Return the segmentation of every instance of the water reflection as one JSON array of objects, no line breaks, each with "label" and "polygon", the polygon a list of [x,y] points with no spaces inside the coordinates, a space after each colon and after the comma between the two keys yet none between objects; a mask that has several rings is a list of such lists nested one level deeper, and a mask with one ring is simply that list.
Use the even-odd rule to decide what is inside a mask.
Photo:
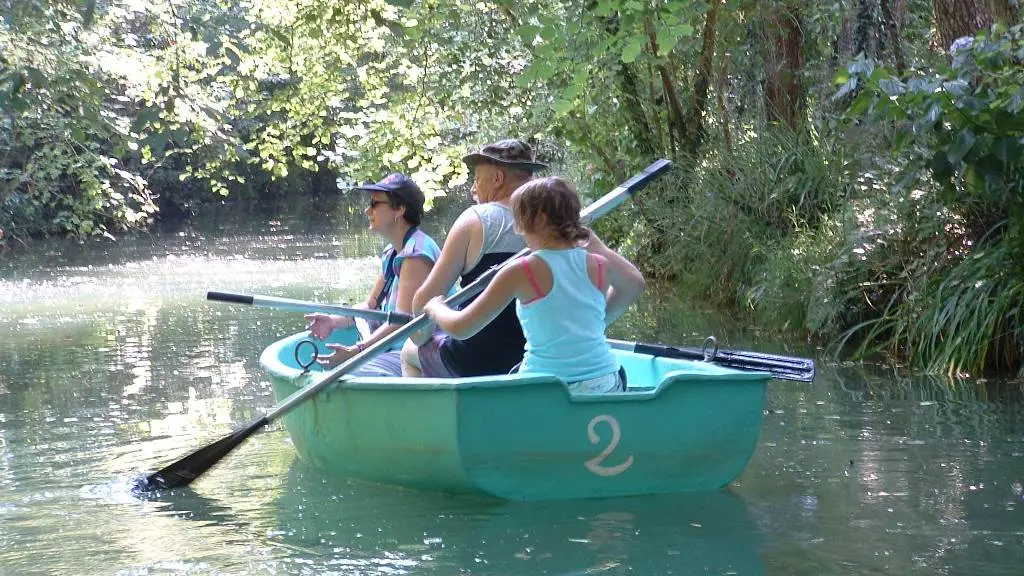
[{"label": "water reflection", "polygon": [[[1017,381],[960,382],[924,377],[903,377],[869,366],[825,367],[814,384],[770,386],[765,424],[759,450],[736,489],[751,502],[752,511],[764,529],[774,534],[779,545],[764,555],[768,569],[795,574],[817,574],[843,566],[843,573],[996,573],[1019,562],[1024,548],[1024,526],[1012,487],[1024,477],[1023,437],[1019,432],[1024,421],[1024,396]],[[978,563],[978,570],[956,568],[963,559]],[[975,555],[985,549],[984,561]]]},{"label": "water reflection", "polygon": [[360,559],[365,567],[386,560],[419,566],[415,573],[530,574],[693,574],[761,574],[755,529],[742,500],[727,491],[637,498],[542,502],[507,502],[425,493],[329,478],[299,461],[289,469],[286,485],[274,503],[278,513],[278,540],[292,548],[309,551],[311,559],[328,567]]}]

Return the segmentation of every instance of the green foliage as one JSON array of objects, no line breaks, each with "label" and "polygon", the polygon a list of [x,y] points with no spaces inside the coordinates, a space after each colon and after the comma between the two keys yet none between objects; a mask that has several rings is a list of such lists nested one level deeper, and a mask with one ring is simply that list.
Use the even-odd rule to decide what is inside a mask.
[{"label": "green foliage", "polygon": [[827,334],[838,328],[844,304],[834,298],[835,281],[834,274],[835,264],[845,248],[842,223],[836,214],[820,218],[817,226],[797,230],[791,235],[775,243],[756,248],[759,252],[751,256],[753,265],[747,273],[747,287],[740,295],[745,298],[739,303],[750,312],[749,316],[760,325],[790,332],[818,335]]},{"label": "green foliage", "polygon": [[[652,64],[678,72],[700,45],[691,38],[707,7],[704,2],[674,1],[652,4],[611,0],[585,5],[557,2],[387,1],[306,0],[282,2],[174,1],[150,5],[134,2],[62,4],[30,0],[27,22],[53,32],[81,22],[86,11],[94,22],[91,34],[73,34],[55,42],[82,56],[50,52],[50,60],[67,63],[93,55],[107,63],[61,85],[84,96],[83,106],[106,111],[98,118],[116,125],[118,132],[99,145],[144,183],[159,182],[160,205],[186,211],[195,203],[226,195],[267,194],[294,187],[273,183],[299,180],[319,189],[343,187],[395,169],[412,174],[431,197],[466,183],[469,175],[459,159],[468,146],[515,135],[533,141],[549,161],[561,159],[565,148],[583,149],[578,161],[596,167],[580,177],[604,188],[655,156],[644,130],[621,113],[624,104],[658,122],[668,122],[668,111],[650,92],[640,101],[636,73],[646,71],[649,84]],[[22,91],[24,74],[9,76],[10,94]],[[81,84],[99,71],[100,82],[86,91]],[[12,37],[33,33],[28,24]],[[669,144],[658,134],[662,155]]]},{"label": "green foliage", "polygon": [[679,89],[670,75],[684,79],[693,72],[684,64],[695,60],[701,44],[693,38],[697,27],[702,23],[709,4],[686,0],[646,3],[624,0],[602,0],[583,4],[568,2],[500,2],[505,25],[517,45],[517,66],[510,70],[492,69],[481,78],[500,78],[511,72],[518,97],[515,107],[487,98],[466,104],[478,114],[495,109],[523,110],[522,121],[510,118],[512,129],[523,135],[551,141],[553,147],[579,151],[580,163],[594,168],[586,177],[598,180],[604,185],[612,185],[657,157],[671,156],[677,145],[666,129],[670,113],[659,70],[664,70],[675,99]]},{"label": "green foliage", "polygon": [[879,213],[873,216],[892,222],[879,231],[880,240],[862,250],[862,263],[848,268],[844,284],[847,300],[870,303],[837,343],[857,342],[853,352],[860,357],[881,351],[906,360],[914,367],[931,371],[976,372],[1018,365],[1022,339],[1019,317],[1021,284],[1019,264],[1024,258],[1024,164],[1020,155],[1024,152],[1024,51],[1021,26],[1008,30],[997,29],[960,43],[948,66],[903,80],[864,60],[852,64],[850,76],[838,79],[844,85],[839,94],[859,89],[848,114],[890,126],[896,178],[887,186],[892,199],[887,207],[876,202]]},{"label": "green foliage", "polygon": [[949,249],[940,245],[924,246],[926,255],[938,258],[933,262],[920,258],[909,260],[909,266],[896,267],[890,263],[889,269],[901,274],[879,273],[885,262],[865,263],[864,270],[872,269],[875,282],[865,283],[870,289],[857,295],[878,301],[879,311],[847,330],[837,344],[842,345],[852,338],[857,342],[852,352],[856,358],[880,352],[919,370],[952,374],[976,373],[1020,365],[1020,344],[1024,339],[1021,326],[1020,305],[1024,290],[1022,270],[1008,258],[1006,243],[989,243],[986,238],[984,243],[972,249],[970,257],[953,261],[948,255]]},{"label": "green foliage", "polygon": [[916,184],[926,172],[939,185],[940,201],[965,218],[967,227],[976,237],[987,232],[1009,212],[1015,220],[1006,232],[1016,235],[1024,202],[1024,114],[1024,45],[1021,41],[1022,26],[990,36],[981,34],[956,51],[950,66],[931,73],[917,75],[905,81],[894,76],[883,68],[873,68],[868,61],[855,64],[840,94],[855,86],[863,90],[850,108],[851,115],[867,114],[869,119],[894,124],[893,147],[896,154],[906,154],[911,163],[907,167],[904,187]]},{"label": "green foliage", "polygon": [[130,140],[124,116],[125,99],[109,96],[103,83],[113,83],[100,64],[109,54],[99,49],[99,36],[85,28],[76,3],[17,2],[5,17],[10,26],[0,29],[0,109],[3,113],[0,133],[0,226],[10,238],[35,234],[64,234],[80,238],[147,224],[155,208],[145,181],[125,165]]},{"label": "green foliage", "polygon": [[723,306],[740,306],[766,322],[805,331],[811,315],[817,280],[825,266],[835,258],[842,241],[835,219],[849,193],[847,166],[840,151],[781,129],[767,129],[757,136],[739,143],[731,153],[712,157],[698,166],[692,183],[681,182],[672,188],[673,197],[660,196],[656,206],[671,204],[675,210],[662,213],[661,226],[672,232],[657,268],[667,271],[691,294]]}]

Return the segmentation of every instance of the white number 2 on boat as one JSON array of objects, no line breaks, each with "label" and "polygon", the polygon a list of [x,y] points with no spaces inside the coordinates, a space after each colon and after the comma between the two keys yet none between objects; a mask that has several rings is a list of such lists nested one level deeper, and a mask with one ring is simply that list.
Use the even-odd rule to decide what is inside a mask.
[{"label": "white number 2 on boat", "polygon": [[608,424],[612,433],[610,442],[599,455],[585,462],[586,468],[595,474],[601,476],[614,476],[620,474],[631,466],[633,462],[633,455],[629,455],[625,461],[615,466],[606,467],[601,463],[614,451],[618,444],[621,436],[619,423],[613,416],[602,414],[591,419],[587,429],[589,441],[593,444],[598,444],[601,440],[595,429],[598,423],[604,422]]}]

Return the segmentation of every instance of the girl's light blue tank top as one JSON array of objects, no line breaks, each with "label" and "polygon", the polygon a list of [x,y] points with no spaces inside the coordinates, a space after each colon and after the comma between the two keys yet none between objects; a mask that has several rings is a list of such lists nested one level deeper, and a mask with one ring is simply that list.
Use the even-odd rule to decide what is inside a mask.
[{"label": "girl's light blue tank top", "polygon": [[587,251],[581,247],[564,250],[540,250],[533,253],[547,264],[552,272],[553,284],[549,294],[526,305],[517,300],[516,311],[526,337],[525,357],[519,373],[543,373],[555,375],[569,383],[598,377],[618,370],[619,365],[605,338],[605,296],[590,280],[587,270]]}]

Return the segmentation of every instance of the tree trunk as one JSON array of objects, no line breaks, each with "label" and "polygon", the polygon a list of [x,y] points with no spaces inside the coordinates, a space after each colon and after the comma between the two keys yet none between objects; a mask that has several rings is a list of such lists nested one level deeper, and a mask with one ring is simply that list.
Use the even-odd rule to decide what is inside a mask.
[{"label": "tree trunk", "polygon": [[719,72],[716,87],[716,95],[718,110],[722,125],[724,145],[727,152],[731,152],[732,148],[732,140],[730,124],[730,119],[726,102],[726,98],[729,90],[728,81],[730,54],[726,53],[724,56],[722,66]]},{"label": "tree trunk", "polygon": [[1009,0],[991,0],[991,7],[994,20],[1010,27],[1020,23],[1018,8]]},{"label": "tree trunk", "polygon": [[803,89],[800,79],[803,68],[803,29],[802,20],[797,8],[779,4],[771,7],[763,18],[766,37],[762,43],[766,72],[764,91],[766,110],[769,122],[784,123],[796,131],[802,122],[803,114]]},{"label": "tree trunk", "polygon": [[[623,108],[629,118],[628,129],[643,156],[654,156],[658,149],[652,136],[652,130],[644,109],[640,84],[637,79],[636,75],[627,63],[619,61],[617,75],[618,84],[621,91]],[[609,35],[614,37],[618,33],[619,25],[617,17],[602,17],[601,20],[605,30]],[[592,11],[597,7],[597,0],[589,0],[585,6],[585,10]]]},{"label": "tree trunk", "polygon": [[698,62],[690,108],[686,120],[686,136],[682,143],[682,151],[695,158],[702,144],[706,134],[704,118],[707,102],[708,90],[713,73],[713,59],[716,43],[717,21],[722,0],[713,0],[709,11],[706,16],[701,53]]},{"label": "tree trunk", "polygon": [[881,0],[882,22],[888,33],[889,37],[890,49],[893,55],[896,71],[898,75],[902,76],[906,68],[905,60],[902,43],[901,26],[898,16],[900,7],[897,0]]},{"label": "tree trunk", "polygon": [[[676,135],[681,142],[685,139],[685,119],[674,76],[667,60],[661,62],[656,66],[662,83],[662,88],[668,108],[668,129],[671,141],[676,142]],[[645,23],[645,30],[648,36],[648,47],[651,54],[657,54],[659,47],[652,23],[649,18]]]},{"label": "tree trunk", "polygon": [[841,67],[845,68],[848,60],[853,57],[854,39],[854,24],[852,16],[849,12],[844,12],[841,26],[836,35],[832,40],[832,49],[828,64],[830,72],[833,73]]},{"label": "tree trunk", "polygon": [[972,36],[980,30],[991,26],[994,21],[992,11],[988,0],[932,0],[934,18],[939,38],[940,45],[944,50],[948,51],[955,40],[965,36]]},{"label": "tree trunk", "polygon": [[876,10],[879,0],[858,0],[855,11],[854,20],[854,54],[862,54],[868,58],[878,58],[881,52],[879,44],[879,25]]},{"label": "tree trunk", "polygon": [[623,98],[623,107],[630,119],[630,132],[643,156],[654,156],[658,150],[652,137],[653,132],[642,104],[641,89],[635,73],[626,63],[620,63],[619,70],[619,83]]},{"label": "tree trunk", "polygon": [[660,114],[656,108],[657,96],[655,85],[654,71],[649,61],[647,65],[648,85],[650,102],[655,109],[653,115],[653,121],[656,131],[656,141],[660,156],[664,157],[666,153],[664,133]]}]

